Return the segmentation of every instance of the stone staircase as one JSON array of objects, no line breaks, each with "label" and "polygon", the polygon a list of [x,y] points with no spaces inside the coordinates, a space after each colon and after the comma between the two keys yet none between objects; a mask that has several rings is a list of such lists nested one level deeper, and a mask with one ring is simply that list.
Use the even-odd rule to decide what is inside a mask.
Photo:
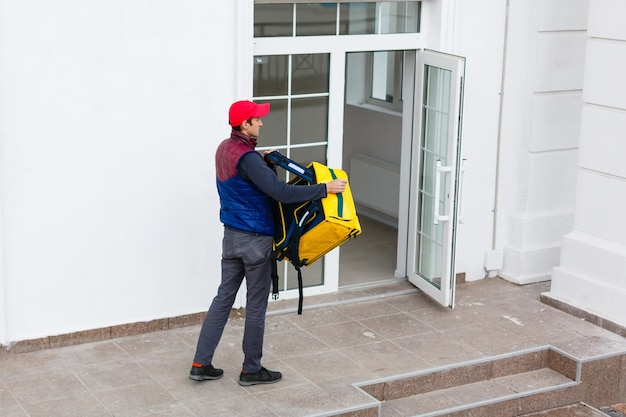
[{"label": "stone staircase", "polygon": [[583,403],[575,404],[559,407],[553,409],[541,411],[536,413],[527,414],[520,417],[610,417],[610,416],[595,408]]},{"label": "stone staircase", "polygon": [[[347,417],[512,417],[528,415],[550,416],[545,410],[566,407],[566,411],[559,411],[553,416],[607,416],[598,410],[582,402],[597,407],[623,400],[625,381],[619,382],[625,373],[626,355],[616,355],[579,361],[568,354],[551,346],[544,347],[511,353],[445,367],[357,384],[358,388],[376,400],[369,406],[329,415]],[[617,368],[617,373],[607,370]],[[606,379],[616,377],[612,382]]]}]

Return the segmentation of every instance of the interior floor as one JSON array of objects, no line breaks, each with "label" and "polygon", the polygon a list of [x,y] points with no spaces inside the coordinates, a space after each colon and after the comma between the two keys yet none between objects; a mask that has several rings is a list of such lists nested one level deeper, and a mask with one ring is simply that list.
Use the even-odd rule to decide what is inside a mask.
[{"label": "interior floor", "polygon": [[348,241],[340,247],[339,287],[343,288],[358,285],[365,285],[393,279],[396,266],[397,238],[397,229],[368,217],[359,216],[362,232],[359,236]]}]

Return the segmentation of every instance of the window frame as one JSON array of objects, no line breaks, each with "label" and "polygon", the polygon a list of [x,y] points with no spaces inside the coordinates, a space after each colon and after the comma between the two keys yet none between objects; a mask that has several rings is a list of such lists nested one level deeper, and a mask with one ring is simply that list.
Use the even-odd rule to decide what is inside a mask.
[{"label": "window frame", "polygon": [[[289,4],[293,6],[291,12],[291,34],[278,36],[253,36],[257,39],[279,37],[277,38],[294,37],[319,36],[360,36],[358,35],[370,36],[392,34],[419,34],[421,31],[422,0],[394,0],[372,1],[341,0],[332,2],[316,0],[309,0],[305,1],[299,0],[254,0],[254,6],[260,5],[281,4]],[[323,4],[335,6],[335,34],[304,34],[298,35],[298,4],[302,5],[309,4]],[[358,34],[341,34],[341,5],[350,3],[374,3],[376,7],[374,33]],[[383,3],[416,3],[418,8],[417,11],[417,30],[409,32],[404,31],[398,32],[389,32],[382,29],[384,28],[381,12]],[[253,33],[257,33],[256,14],[256,10],[253,14]]]},{"label": "window frame", "polygon": [[[368,104],[372,106],[378,107],[397,112],[401,112],[403,104],[402,95],[403,93],[402,88],[404,51],[393,50],[391,51],[373,51],[368,54],[368,71],[365,80],[368,84],[365,89],[368,93],[364,100]],[[393,91],[393,100],[391,101],[384,100],[373,96],[374,72],[374,54],[379,52],[394,53]]]}]

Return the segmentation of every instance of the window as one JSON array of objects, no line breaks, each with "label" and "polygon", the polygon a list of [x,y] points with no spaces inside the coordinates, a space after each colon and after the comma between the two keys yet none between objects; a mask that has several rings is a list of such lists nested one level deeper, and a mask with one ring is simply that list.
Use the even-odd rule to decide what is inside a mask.
[{"label": "window", "polygon": [[379,51],[370,53],[370,75],[368,79],[370,83],[369,88],[369,97],[365,100],[370,104],[381,106],[394,110],[401,111],[401,98],[403,58],[403,51]]},{"label": "window", "polygon": [[[264,119],[263,135],[258,149],[272,148],[280,150],[290,158],[294,148],[326,148],[327,139],[330,54],[295,54],[287,55],[255,56],[254,61],[253,100],[271,103],[271,111]],[[323,159],[311,158],[307,162],[314,160],[325,163],[325,155]],[[302,163],[307,161],[296,160]]]},{"label": "window", "polygon": [[[271,112],[263,118],[264,125],[256,150],[276,149],[296,162],[305,165],[312,161],[326,163],[326,157],[328,138],[329,91],[330,53],[303,54],[254,56],[253,100],[260,103],[271,103]],[[323,262],[318,260],[303,273],[304,287],[324,285]],[[284,274],[280,274],[283,278],[279,284],[280,290],[290,290],[298,287],[298,280],[296,270],[286,262],[282,265]],[[285,171],[285,180],[289,180],[292,176]]]},{"label": "window", "polygon": [[421,2],[417,1],[357,2],[278,2],[270,2],[270,0],[256,0],[254,12],[254,37],[314,36],[410,33],[419,33],[420,27]]}]

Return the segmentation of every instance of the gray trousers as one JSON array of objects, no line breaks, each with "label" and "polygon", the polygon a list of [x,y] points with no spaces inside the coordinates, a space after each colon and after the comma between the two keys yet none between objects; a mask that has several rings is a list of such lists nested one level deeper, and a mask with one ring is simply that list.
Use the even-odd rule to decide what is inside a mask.
[{"label": "gray trousers", "polygon": [[222,245],[222,279],[217,294],[213,300],[202,326],[197,346],[194,362],[205,365],[211,364],[215,350],[219,342],[228,319],[237,293],[245,275],[247,286],[246,318],[242,346],[244,354],[243,371],[249,373],[260,371],[264,335],[265,319],[271,282],[271,256],[273,237],[248,233],[225,227]]}]

